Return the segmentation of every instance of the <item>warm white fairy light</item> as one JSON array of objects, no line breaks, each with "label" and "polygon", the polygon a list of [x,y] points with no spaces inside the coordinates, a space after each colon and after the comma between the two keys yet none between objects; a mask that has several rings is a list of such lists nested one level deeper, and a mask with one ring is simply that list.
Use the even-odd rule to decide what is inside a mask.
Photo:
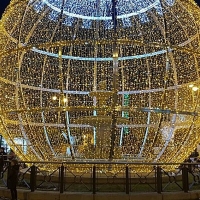
[{"label": "warm white fairy light", "polygon": [[53,96],[52,98],[53,100],[57,100],[57,96]]},{"label": "warm white fairy light", "polygon": [[197,91],[199,88],[195,86],[193,87],[192,88],[193,91]]},{"label": "warm white fairy light", "polygon": [[[78,158],[85,159],[108,159],[111,147],[111,124],[113,119],[117,119],[115,130],[114,159],[139,159],[145,162],[181,162],[196,146],[199,141],[200,121],[196,116],[199,109],[199,66],[200,60],[199,43],[200,9],[191,1],[161,0],[117,0],[117,41],[113,32],[112,13],[110,9],[112,1],[104,0],[80,0],[67,1],[39,0],[33,1],[23,0],[12,0],[2,19],[0,29],[0,55],[1,69],[0,73],[1,123],[1,132],[11,147],[17,150],[19,156],[24,160],[53,160]],[[26,140],[26,154],[21,147],[14,144],[15,138]],[[113,91],[113,74],[118,70],[117,85],[117,91]],[[113,56],[118,67],[113,70]],[[116,41],[117,51],[113,52],[113,45]],[[114,94],[117,94],[117,102],[113,104]],[[62,8],[61,2],[63,2],[63,13],[60,12]]]}]

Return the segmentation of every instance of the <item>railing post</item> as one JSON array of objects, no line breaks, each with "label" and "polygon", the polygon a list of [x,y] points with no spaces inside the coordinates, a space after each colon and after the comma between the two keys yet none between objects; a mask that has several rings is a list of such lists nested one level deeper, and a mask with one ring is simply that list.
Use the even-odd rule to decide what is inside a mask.
[{"label": "railing post", "polygon": [[60,193],[63,193],[64,191],[64,167],[62,163],[62,166],[60,168]]},{"label": "railing post", "polygon": [[32,165],[31,168],[30,182],[30,186],[31,192],[34,192],[36,188],[36,179],[37,169],[35,165]]},{"label": "railing post", "polygon": [[159,193],[159,195],[162,191],[162,170],[160,166],[157,166],[156,169],[156,180],[157,178],[156,183],[157,183],[156,186],[157,193]]},{"label": "railing post", "polygon": [[93,194],[96,194],[96,166],[93,166]]},{"label": "railing post", "polygon": [[126,167],[126,194],[129,194],[129,186],[130,188],[129,183],[129,169],[127,165]]},{"label": "railing post", "polygon": [[189,188],[188,173],[188,168],[184,165],[182,169],[182,180],[183,190],[186,194],[188,192]]}]

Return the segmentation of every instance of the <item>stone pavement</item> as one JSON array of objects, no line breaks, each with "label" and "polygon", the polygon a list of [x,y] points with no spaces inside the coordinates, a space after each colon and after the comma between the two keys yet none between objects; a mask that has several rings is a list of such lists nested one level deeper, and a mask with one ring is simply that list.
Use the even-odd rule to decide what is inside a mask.
[{"label": "stone pavement", "polygon": [[[69,193],[69,192],[61,194],[59,192],[47,191],[39,191],[31,192],[27,190],[18,189],[18,196],[20,200],[65,200],[69,199],[78,200],[127,200],[199,200],[200,196],[200,190],[188,192],[189,193],[179,192],[164,192],[161,194],[155,193],[132,193],[128,194],[120,193],[99,193],[95,194],[85,193]],[[10,192],[9,190],[4,188],[0,188],[0,196],[5,198],[0,198],[0,200],[12,200],[8,197],[10,197]]]}]

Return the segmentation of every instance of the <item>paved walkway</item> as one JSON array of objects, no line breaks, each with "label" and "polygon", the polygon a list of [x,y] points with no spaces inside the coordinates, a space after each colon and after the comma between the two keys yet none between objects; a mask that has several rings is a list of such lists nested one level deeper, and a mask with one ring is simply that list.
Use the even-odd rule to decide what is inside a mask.
[{"label": "paved walkway", "polygon": [[[61,194],[58,192],[48,191],[39,191],[31,192],[27,190],[18,189],[18,196],[20,200],[65,200],[69,199],[78,200],[127,200],[199,200],[200,198],[200,190],[196,191],[192,191],[187,193],[181,192],[163,192],[162,194],[152,193],[133,193],[129,194],[119,193],[98,193],[94,195],[89,193],[65,193]],[[10,192],[9,190],[4,188],[0,188],[0,197],[1,195],[0,200],[11,200],[11,199],[7,197],[10,197]]]}]

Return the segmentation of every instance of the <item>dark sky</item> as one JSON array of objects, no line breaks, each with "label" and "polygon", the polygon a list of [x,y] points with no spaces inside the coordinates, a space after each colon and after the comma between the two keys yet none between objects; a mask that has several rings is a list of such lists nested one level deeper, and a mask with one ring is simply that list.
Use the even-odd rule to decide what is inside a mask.
[{"label": "dark sky", "polygon": [[1,19],[2,14],[7,6],[9,4],[10,0],[1,0],[0,7],[0,17]]},{"label": "dark sky", "polygon": [[200,0],[196,0],[196,2],[200,7]]},{"label": "dark sky", "polygon": [[[1,1],[0,6],[0,19],[1,17],[1,16],[5,9],[8,4],[9,4],[10,0],[0,0]],[[200,0],[195,0],[199,6],[200,6]]]}]

